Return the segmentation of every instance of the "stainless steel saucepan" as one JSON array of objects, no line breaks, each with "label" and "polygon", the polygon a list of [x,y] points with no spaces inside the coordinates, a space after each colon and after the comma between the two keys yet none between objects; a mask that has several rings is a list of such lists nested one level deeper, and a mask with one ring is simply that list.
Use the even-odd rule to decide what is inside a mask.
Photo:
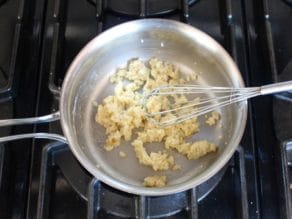
[{"label": "stainless steel saucepan", "polygon": [[[188,75],[195,72],[199,75],[198,83],[210,86],[244,87],[244,83],[237,67],[225,50],[214,40],[206,34],[195,28],[179,22],[161,19],[145,19],[128,22],[114,27],[101,34],[88,43],[80,52],[74,60],[68,70],[61,90],[60,107],[60,112],[45,116],[36,118],[5,120],[0,121],[0,126],[10,125],[27,124],[52,121],[60,119],[64,136],[48,133],[34,133],[0,138],[0,142],[24,138],[47,138],[62,141],[68,143],[71,150],[80,163],[94,176],[112,187],[131,193],[142,195],[164,195],[179,192],[196,186],[202,183],[218,172],[227,162],[231,158],[239,143],[245,128],[247,112],[247,105],[246,101],[226,107],[220,110],[222,117],[219,125],[215,127],[204,126],[204,117],[199,118],[201,124],[199,133],[191,137],[193,141],[204,139],[215,142],[219,147],[218,151],[195,161],[189,161],[183,156],[173,152],[176,162],[182,166],[182,170],[178,171],[155,172],[148,167],[139,165],[132,147],[129,143],[123,142],[120,149],[127,153],[127,157],[122,159],[118,157],[119,148],[109,153],[102,148],[105,138],[105,130],[95,122],[96,108],[92,102],[96,101],[101,104],[102,99],[113,93],[114,86],[109,81],[110,76],[115,73],[117,68],[126,66],[128,61],[134,58],[138,58],[146,61],[153,57],[170,62],[177,66],[183,75]],[[142,185],[143,177],[154,175],[168,175],[168,185],[162,188],[147,188]],[[152,149],[160,146],[150,145],[146,149]]]}]

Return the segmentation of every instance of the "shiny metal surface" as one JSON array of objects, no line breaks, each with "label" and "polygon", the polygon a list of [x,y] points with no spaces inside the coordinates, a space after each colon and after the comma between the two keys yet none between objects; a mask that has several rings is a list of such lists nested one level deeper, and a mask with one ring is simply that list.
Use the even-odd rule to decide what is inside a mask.
[{"label": "shiny metal surface", "polygon": [[[174,21],[159,19],[143,19],[121,24],[104,32],[90,42],[82,49],[69,68],[61,91],[60,110],[62,128],[72,151],[81,164],[92,174],[97,178],[115,188],[131,193],[143,195],[164,195],[179,192],[196,186],[204,182],[220,170],[227,162],[233,154],[241,138],[245,128],[247,112],[247,105],[246,101],[223,108],[220,112],[222,115],[221,126],[211,128],[204,125],[204,118],[199,118],[201,123],[200,132],[192,137],[192,140],[205,139],[215,142],[219,147],[218,151],[195,161],[189,161],[185,157],[173,152],[176,161],[183,166],[181,171],[154,172],[150,168],[139,165],[131,145],[125,142],[117,149],[109,153],[103,149],[105,134],[104,129],[95,122],[96,107],[92,103],[96,101],[101,104],[102,99],[113,92],[114,87],[109,81],[109,77],[115,72],[117,68],[126,66],[127,62],[134,58],[139,58],[145,61],[153,57],[171,62],[179,68],[182,74],[189,75],[194,71],[199,74],[198,84],[209,86],[221,86],[240,87],[244,86],[240,73],[233,61],[223,48],[206,34],[190,26]],[[168,178],[168,185],[163,188],[146,188],[142,186],[143,178],[154,174],[166,174]],[[118,154],[120,148],[127,153],[127,159],[120,159]],[[155,145],[148,145],[149,151]]]},{"label": "shiny metal surface", "polygon": [[[239,102],[248,100],[248,99],[262,95],[273,94],[286,91],[292,90],[292,81],[286,81],[288,82],[283,82],[266,85],[259,87],[246,87],[242,88],[226,87],[203,86],[199,85],[189,84],[191,85],[175,85],[163,86],[153,89],[149,94],[145,94],[143,100],[143,104],[146,109],[147,104],[150,98],[156,96],[164,96],[171,101],[172,95],[187,95],[187,97],[191,96],[191,98],[188,98],[185,102],[181,102],[179,105],[175,104],[171,107],[165,110],[160,111],[152,113],[147,113],[148,118],[156,124],[160,126],[167,126],[177,124],[190,119],[194,117],[197,117],[229,105]],[[167,120],[160,121],[155,119],[157,115],[164,116],[169,113],[173,114],[175,118]],[[200,101],[196,101],[196,97],[200,97]],[[184,113],[182,115],[182,109]]]},{"label": "shiny metal surface", "polygon": [[288,91],[292,90],[292,81],[287,81],[283,82],[276,83],[265,85],[260,87],[260,95],[274,94],[276,93]]},{"label": "shiny metal surface", "polygon": [[60,118],[60,113],[58,112],[56,112],[51,114],[38,117],[25,118],[17,119],[12,119],[0,120],[0,127],[5,126],[19,125],[32,124],[46,123],[59,120]]},{"label": "shiny metal surface", "polygon": [[17,140],[24,139],[32,138],[39,139],[48,139],[53,140],[60,141],[64,143],[68,144],[68,142],[64,136],[58,134],[48,133],[30,133],[26,134],[21,134],[8,136],[4,137],[0,137],[0,143],[5,142]]}]

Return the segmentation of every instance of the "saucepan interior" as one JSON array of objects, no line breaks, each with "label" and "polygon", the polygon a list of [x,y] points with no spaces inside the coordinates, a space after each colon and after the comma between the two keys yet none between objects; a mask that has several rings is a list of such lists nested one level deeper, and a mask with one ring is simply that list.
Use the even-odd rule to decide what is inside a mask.
[{"label": "saucepan interior", "polygon": [[[147,19],[129,22],[115,27],[105,32],[94,39],[80,52],[71,65],[67,73],[62,90],[60,110],[62,127],[65,135],[69,141],[70,147],[76,157],[85,168],[98,179],[118,189],[132,193],[147,195],[163,195],[182,191],[195,186],[205,181],[221,169],[231,157],[241,138],[245,127],[247,107],[245,102],[229,106],[218,110],[222,114],[221,122],[222,126],[210,127],[204,125],[204,117],[200,118],[201,124],[199,133],[193,136],[193,140],[200,140],[205,139],[215,142],[219,147],[218,151],[202,158],[197,160],[188,160],[183,156],[173,152],[173,156],[182,166],[182,170],[178,171],[154,172],[151,168],[139,165],[133,149],[129,142],[123,142],[119,148],[111,152],[106,152],[103,148],[105,137],[105,129],[95,122],[96,108],[92,102],[100,103],[107,96],[113,93],[114,85],[110,83],[109,79],[119,67],[125,67],[130,60],[138,58],[145,61],[153,57],[169,62],[178,67],[182,75],[187,75],[195,72],[199,74],[197,83],[212,86],[223,86],[242,87],[243,83],[239,71],[229,56],[221,46],[208,36],[200,31],[182,23],[159,19]],[[166,174],[168,178],[167,186],[162,188],[145,188],[142,184],[144,177],[155,174]],[[117,155],[120,149],[126,152],[127,157],[122,159]],[[148,150],[152,147],[150,143]]]}]

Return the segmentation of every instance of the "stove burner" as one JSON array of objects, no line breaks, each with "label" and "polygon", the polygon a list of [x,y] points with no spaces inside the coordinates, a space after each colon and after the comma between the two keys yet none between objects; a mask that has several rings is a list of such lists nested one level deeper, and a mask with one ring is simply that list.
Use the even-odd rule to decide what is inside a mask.
[{"label": "stove burner", "polygon": [[[177,0],[139,0],[141,1],[135,0],[127,0],[121,1],[111,0],[107,0],[106,3],[105,8],[106,8],[114,12],[125,15],[136,16],[154,16],[167,14],[182,8],[183,3],[179,3],[181,2]],[[199,0],[187,0],[187,1],[189,5],[193,4]],[[100,0],[88,0],[91,4],[96,5],[97,1],[102,1]]]},{"label": "stove burner", "polygon": [[180,212],[188,207],[190,197],[195,197],[194,203],[195,202],[199,201],[209,194],[216,186],[220,181],[226,170],[227,165],[225,168],[221,169],[221,171],[213,177],[204,183],[193,189],[171,195],[153,197],[137,196],[116,190],[96,180],[91,185],[94,189],[89,189],[88,200],[94,201],[91,197],[98,197],[100,205],[95,205],[109,214],[125,218],[130,218],[135,217],[135,205],[139,205],[138,209],[148,209],[147,215],[151,218],[163,218],[169,216],[174,215]]},{"label": "stove burner", "polygon": [[88,205],[94,208],[98,208],[112,215],[123,217],[135,217],[136,214],[137,202],[144,205],[138,208],[147,208],[147,213],[151,217],[159,218],[176,214],[184,209],[188,208],[190,201],[190,197],[193,197],[193,203],[201,200],[209,193],[213,190],[220,181],[224,174],[227,168],[227,164],[221,171],[204,183],[193,189],[172,195],[153,197],[138,196],[117,190],[93,178],[85,169],[81,167],[77,160],[74,158],[67,145],[59,143],[51,143],[43,151],[41,175],[41,185],[45,186],[40,192],[39,207],[40,211],[38,215],[42,215],[42,209],[46,209],[44,205],[47,203],[43,200],[49,200],[49,189],[54,182],[50,181],[55,177],[52,177],[55,167],[58,167],[72,187],[77,193],[81,197],[89,202]]}]

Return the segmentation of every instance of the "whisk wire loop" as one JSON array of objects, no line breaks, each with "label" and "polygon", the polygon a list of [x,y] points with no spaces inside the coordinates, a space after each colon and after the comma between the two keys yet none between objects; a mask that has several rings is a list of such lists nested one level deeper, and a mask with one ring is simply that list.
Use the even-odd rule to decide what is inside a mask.
[{"label": "whisk wire loop", "polygon": [[[148,94],[145,94],[143,104],[147,111],[147,101],[152,97],[159,96],[163,96],[168,98],[168,99],[172,98],[176,95],[191,95],[191,100],[187,99],[187,101],[182,103],[176,103],[170,104],[171,108],[156,112],[151,113],[147,112],[147,116],[151,121],[158,125],[162,126],[166,126],[176,124],[207,113],[236,102],[244,101],[250,98],[255,96],[260,95],[260,87],[242,88],[218,87],[212,87],[197,85],[167,85],[154,89]],[[164,119],[164,117],[169,114],[173,116],[169,119]]]}]

